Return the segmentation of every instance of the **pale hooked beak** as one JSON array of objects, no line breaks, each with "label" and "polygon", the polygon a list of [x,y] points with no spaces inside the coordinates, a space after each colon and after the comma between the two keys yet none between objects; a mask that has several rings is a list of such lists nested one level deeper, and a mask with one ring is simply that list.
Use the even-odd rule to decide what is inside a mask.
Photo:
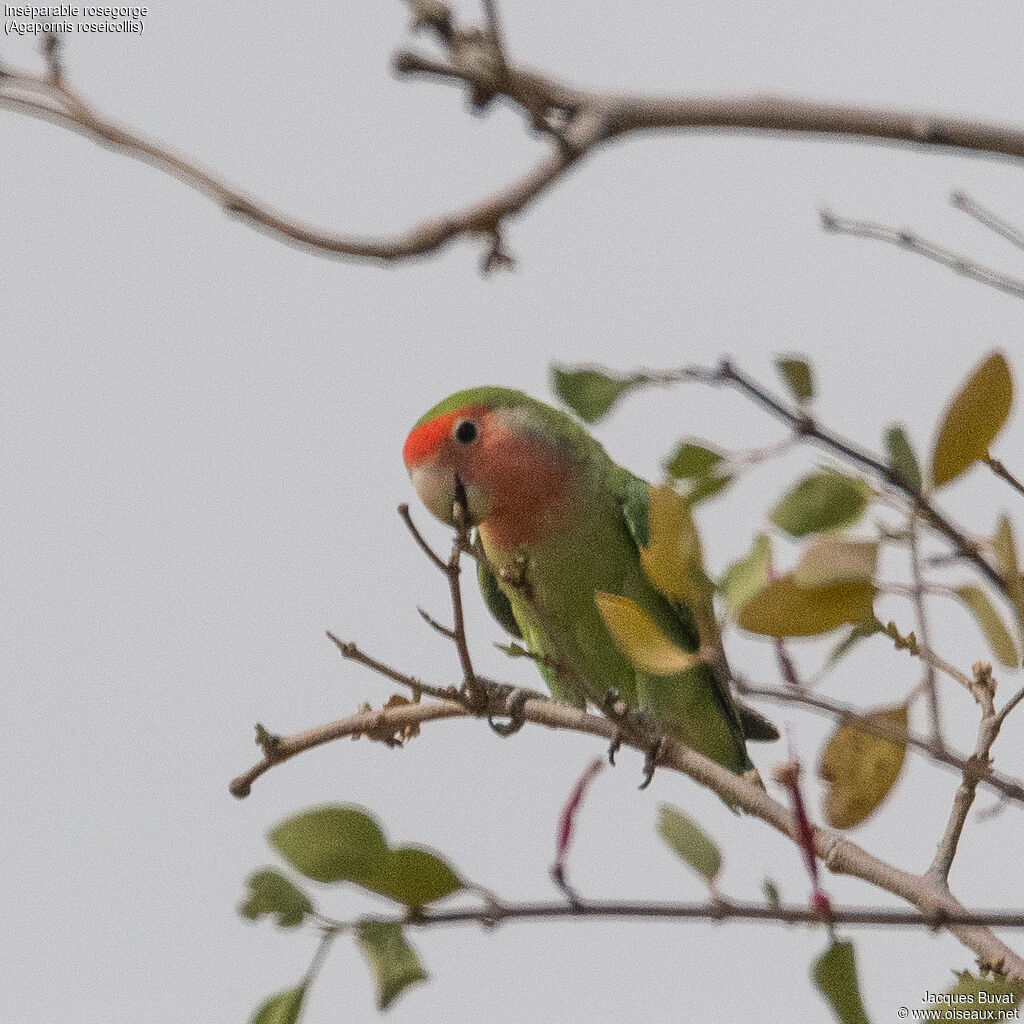
[{"label": "pale hooked beak", "polygon": [[474,484],[464,484],[451,470],[425,464],[421,464],[410,471],[410,477],[417,493],[423,503],[436,518],[449,525],[456,525],[456,508],[460,505],[466,509],[469,522],[465,525],[476,525],[486,520],[490,512],[490,507],[479,487]]}]

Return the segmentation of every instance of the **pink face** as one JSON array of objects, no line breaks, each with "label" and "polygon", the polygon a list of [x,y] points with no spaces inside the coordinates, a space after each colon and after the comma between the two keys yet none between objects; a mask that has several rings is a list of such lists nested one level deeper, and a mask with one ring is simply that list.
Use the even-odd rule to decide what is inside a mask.
[{"label": "pink face", "polygon": [[480,485],[483,439],[485,432],[489,437],[493,432],[493,413],[485,406],[469,406],[435,418],[412,429],[405,441],[403,457],[416,491],[426,507],[439,519],[449,524],[453,523],[458,484],[464,489],[469,516],[474,523],[483,522],[491,510]]},{"label": "pink face", "polygon": [[550,524],[564,518],[569,482],[569,468],[565,459],[550,443],[523,427],[522,412],[510,409],[495,409],[472,405],[440,416],[411,430],[402,454],[417,493],[428,509],[440,520],[453,525],[458,485],[463,488],[471,522],[502,547],[535,541],[543,535]]}]

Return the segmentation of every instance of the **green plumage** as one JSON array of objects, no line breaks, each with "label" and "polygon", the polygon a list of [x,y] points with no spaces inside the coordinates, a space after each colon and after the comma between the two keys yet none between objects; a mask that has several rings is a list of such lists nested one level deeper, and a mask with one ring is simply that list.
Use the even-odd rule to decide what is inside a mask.
[{"label": "green plumage", "polygon": [[[629,598],[657,624],[663,635],[685,651],[695,652],[701,643],[693,609],[664,595],[648,577],[641,560],[641,550],[649,544],[650,485],[612,461],[601,444],[572,418],[517,391],[486,387],[453,395],[427,413],[420,422],[475,404],[514,413],[506,417],[542,457],[567,468],[569,483],[565,514],[538,539],[503,547],[485,521],[479,530],[488,561],[498,573],[498,579],[484,565],[480,571],[481,589],[489,610],[503,627],[522,638],[533,653],[550,659],[539,667],[554,695],[580,705],[587,700],[596,703],[614,686],[627,704],[649,714],[665,730],[738,774],[751,768],[744,739],[777,737],[772,726],[750,709],[739,709],[727,687],[704,662],[675,675],[654,675],[639,668],[618,648],[594,600],[598,591]],[[708,584],[703,611],[711,610],[711,592]]]}]

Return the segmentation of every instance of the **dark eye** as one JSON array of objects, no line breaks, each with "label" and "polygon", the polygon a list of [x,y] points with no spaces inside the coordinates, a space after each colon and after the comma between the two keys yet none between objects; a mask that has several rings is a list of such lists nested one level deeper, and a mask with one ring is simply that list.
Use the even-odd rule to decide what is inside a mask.
[{"label": "dark eye", "polygon": [[469,444],[477,439],[479,432],[478,424],[471,420],[461,420],[456,423],[453,433],[455,440],[462,444]]}]

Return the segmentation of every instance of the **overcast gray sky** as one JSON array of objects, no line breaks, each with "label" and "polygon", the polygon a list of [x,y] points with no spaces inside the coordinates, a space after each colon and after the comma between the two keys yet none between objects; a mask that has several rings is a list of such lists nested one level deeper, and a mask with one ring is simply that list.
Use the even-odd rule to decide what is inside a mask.
[{"label": "overcast gray sky", "polygon": [[[1023,256],[946,206],[955,185],[1024,223],[1020,165],[827,141],[682,135],[635,139],[598,153],[510,228],[516,272],[481,280],[472,243],[392,269],[318,259],[251,231],[172,179],[51,126],[0,112],[0,575],[0,654],[4,715],[0,1018],[18,1024],[243,1021],[265,996],[300,979],[316,939],[241,922],[233,912],[249,870],[274,860],[263,835],[283,815],[326,801],[368,805],[396,840],[432,843],[468,876],[507,896],[546,896],[556,814],[577,773],[599,747],[588,739],[529,730],[504,743],[473,723],[438,724],[398,754],[369,743],[331,745],[269,773],[242,803],[227,795],[227,781],[254,760],[253,721],[289,733],[387,698],[392,689],[338,658],[325,627],[437,682],[454,678],[453,653],[418,620],[416,604],[444,613],[443,583],[419,554],[392,509],[414,498],[399,453],[410,423],[452,389],[501,382],[543,397],[551,359],[668,366],[727,353],[761,376],[779,349],[808,352],[819,372],[824,415],[867,446],[893,418],[905,419],[922,447],[954,384],[995,345],[1019,365],[1024,304],[881,245],[822,234],[817,206],[908,225],[1013,271]],[[472,117],[455,89],[390,77],[390,54],[407,41],[405,9],[395,0],[323,5],[169,4],[154,2],[142,36],[74,37],[65,54],[71,79],[100,109],[189,154],[270,203],[329,228],[389,232],[486,194],[535,160],[541,149],[508,110]],[[519,0],[505,5],[506,32],[516,57],[592,86],[669,91],[765,91],[1012,119],[1024,109],[1024,21],[1018,4],[905,3],[581,4]],[[394,1021],[822,1020],[828,1015],[807,974],[826,937],[818,931],[742,925],[567,923],[417,933],[414,940],[433,979],[394,1006]],[[582,814],[571,874],[585,895],[700,898],[700,886],[654,836],[658,803],[683,805],[721,843],[726,893],[754,899],[766,874],[794,901],[808,886],[793,844],[668,772],[638,795],[639,757],[600,777]],[[783,435],[736,396],[682,389],[637,397],[597,432],[617,459],[650,476],[678,437],[697,434],[736,448]],[[855,935],[866,1002],[875,1021],[887,1021],[973,959],[950,937],[860,930]],[[914,759],[886,809],[853,836],[871,851],[917,871],[927,865],[955,787],[955,777]],[[968,825],[953,882],[967,904],[1022,906],[1019,811]],[[780,487],[814,459],[810,453],[756,474],[700,514],[713,571],[742,553]],[[351,944],[339,941],[309,1003],[308,1021],[375,1021],[370,975]],[[891,700],[918,678],[906,659],[866,644],[836,675],[828,691],[852,702]],[[950,507],[983,532],[1011,497],[978,473],[950,492]],[[966,666],[985,651],[960,611],[935,608],[942,653]],[[500,636],[473,595],[468,616],[482,667],[531,681],[489,646]],[[781,715],[797,752],[811,763],[828,726],[795,711]],[[966,747],[976,713],[962,693],[947,691],[948,729]],[[736,665],[771,682],[775,665],[764,645],[737,641]],[[1023,717],[1007,726],[996,752],[1005,771],[1022,772]],[[828,878],[838,902],[876,899],[864,884]],[[2,60],[37,63],[30,41],[3,39]],[[1024,447],[1018,418],[999,446],[1009,459]],[[322,898],[339,915],[366,905],[347,893]],[[754,753],[766,769],[782,747]]]}]

